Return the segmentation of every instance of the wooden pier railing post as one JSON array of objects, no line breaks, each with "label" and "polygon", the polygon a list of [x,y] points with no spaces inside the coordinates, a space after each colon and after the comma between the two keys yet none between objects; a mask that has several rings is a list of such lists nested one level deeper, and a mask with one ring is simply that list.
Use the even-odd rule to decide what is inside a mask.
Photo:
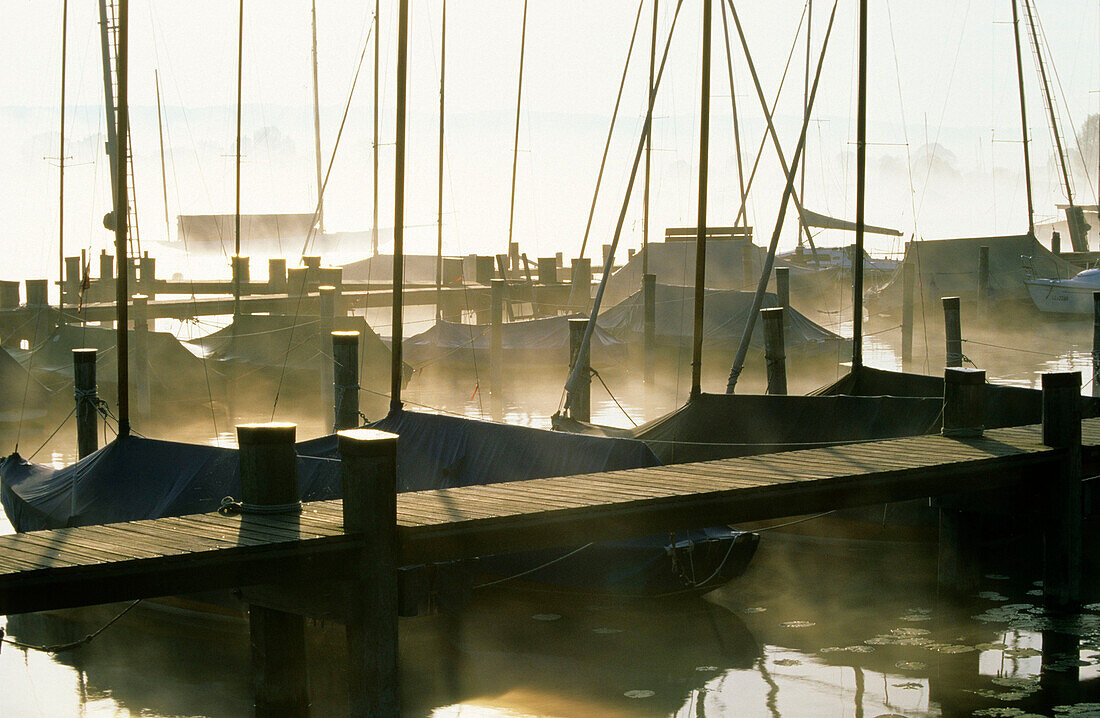
[{"label": "wooden pier railing post", "polygon": [[775,283],[778,306],[789,311],[790,303],[790,269],[786,267],[778,267],[774,270],[775,276]]},{"label": "wooden pier railing post", "polygon": [[358,427],[360,419],[359,404],[359,331],[331,331],[330,336],[332,351],[332,386],[334,393],[334,430],[341,431]]},{"label": "wooden pier railing post", "polygon": [[490,316],[490,351],[489,355],[490,373],[490,391],[494,394],[499,396],[502,390],[503,376],[503,312],[507,282],[503,279],[494,279],[490,281],[491,291]]},{"label": "wooden pier railing post", "polygon": [[656,312],[655,304],[656,300],[656,274],[651,273],[643,275],[642,292],[644,316],[643,350],[643,381],[651,384],[654,380],[655,352],[656,348],[655,334]]},{"label": "wooden pier railing post", "polygon": [[1092,370],[1091,391],[1092,397],[1100,397],[1100,292],[1093,293],[1094,319],[1092,349]]},{"label": "wooden pier railing post", "polygon": [[395,717],[399,714],[398,636],[398,592],[397,581],[398,549],[396,518],[397,488],[396,464],[397,436],[381,431],[357,429],[338,432],[338,447],[341,463],[344,526],[347,535],[361,534],[364,539],[358,575],[353,581],[349,595],[346,634],[348,653],[349,711],[350,716]]},{"label": "wooden pier railing post", "polygon": [[[305,620],[302,616],[250,604],[249,610],[252,668],[252,682],[256,718],[304,717],[309,715],[308,683],[305,642]],[[239,463],[243,503],[269,506],[292,505],[299,500],[296,467],[295,439],[296,425],[288,423],[238,424]]]},{"label": "wooden pier railing post", "polygon": [[286,293],[287,289],[287,264],[285,258],[269,258],[268,263],[268,292],[274,294]]},{"label": "wooden pier railing post", "polygon": [[1048,607],[1065,608],[1073,607],[1081,600],[1082,541],[1081,386],[1081,372],[1048,372],[1042,374],[1043,409],[1042,418],[1043,444],[1064,452],[1056,472],[1043,482],[1047,500],[1044,531],[1044,598]]},{"label": "wooden pier railing post", "polygon": [[135,413],[144,418],[149,418],[151,414],[151,395],[149,371],[149,319],[148,296],[141,294],[135,294],[132,299],[133,335],[133,364],[131,370],[131,375],[134,388],[133,404],[135,409]]},{"label": "wooden pier railing post", "polygon": [[956,297],[943,297],[942,301],[944,313],[945,325],[946,356],[945,367],[961,367],[963,358],[961,334],[960,311],[960,299]]},{"label": "wooden pier railing post", "polygon": [[902,304],[902,320],[901,357],[903,370],[912,362],[913,354],[914,312],[915,276],[915,266],[910,262],[902,262],[903,291]]},{"label": "wooden pier railing post", "polygon": [[785,364],[784,319],[784,307],[773,307],[760,310],[765,342],[765,354],[767,374],[767,395],[787,395],[787,386]]},{"label": "wooden pier railing post", "polygon": [[961,438],[982,436],[984,429],[984,402],[986,379],[986,372],[975,368],[949,367],[945,369],[944,382],[942,435]]},{"label": "wooden pier railing post", "polygon": [[318,289],[318,310],[319,314],[318,331],[318,347],[320,354],[318,363],[320,391],[319,395],[322,399],[322,406],[326,403],[324,399],[329,393],[333,384],[334,351],[332,337],[334,328],[336,309],[336,291],[334,287],[322,285]]},{"label": "wooden pier railing post", "polygon": [[96,366],[97,350],[93,348],[80,348],[72,350],[74,366],[74,386],[75,412],[77,424],[77,445],[79,458],[84,458],[98,449],[98,400],[96,382]]},{"label": "wooden pier railing post", "polygon": [[990,259],[989,254],[990,250],[989,246],[980,246],[978,256],[977,299],[978,316],[984,321],[989,319],[988,315],[990,308]]},{"label": "wooden pier railing post", "polygon": [[590,421],[591,409],[591,383],[590,354],[581,355],[583,339],[589,319],[579,318],[572,318],[568,320],[570,345],[570,361],[569,368],[571,374],[576,363],[582,365],[580,387],[576,392],[570,392],[569,399],[569,416],[576,420],[586,422]]}]

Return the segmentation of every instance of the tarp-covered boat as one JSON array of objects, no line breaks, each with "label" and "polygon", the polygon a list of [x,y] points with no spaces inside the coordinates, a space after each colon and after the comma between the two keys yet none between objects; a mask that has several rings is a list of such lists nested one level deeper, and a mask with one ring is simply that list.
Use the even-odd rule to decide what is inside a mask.
[{"label": "tarp-covered boat", "polygon": [[[414,366],[440,362],[456,364],[488,360],[491,336],[491,326],[454,323],[440,320],[427,330],[403,341],[403,359]],[[503,355],[505,362],[515,365],[540,365],[567,366],[569,361],[569,315],[506,322],[501,325]],[[601,321],[592,335],[591,363],[598,368],[620,362],[626,358],[627,348],[625,344],[600,326]]]}]

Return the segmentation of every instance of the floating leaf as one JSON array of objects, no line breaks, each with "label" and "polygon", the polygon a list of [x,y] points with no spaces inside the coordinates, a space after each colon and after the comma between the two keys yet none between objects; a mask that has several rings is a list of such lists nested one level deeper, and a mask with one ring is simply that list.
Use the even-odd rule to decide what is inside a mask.
[{"label": "floating leaf", "polygon": [[806,628],[811,627],[816,625],[815,622],[798,620],[793,621],[789,621],[781,623],[780,625],[785,628]]},{"label": "floating leaf", "polygon": [[629,690],[623,693],[623,696],[634,699],[642,699],[649,698],[655,695],[655,691],[642,689],[641,690],[635,689],[637,690]]},{"label": "floating leaf", "polygon": [[561,614],[545,613],[541,613],[532,615],[532,619],[538,621],[550,622],[551,621],[556,621],[562,618]]}]

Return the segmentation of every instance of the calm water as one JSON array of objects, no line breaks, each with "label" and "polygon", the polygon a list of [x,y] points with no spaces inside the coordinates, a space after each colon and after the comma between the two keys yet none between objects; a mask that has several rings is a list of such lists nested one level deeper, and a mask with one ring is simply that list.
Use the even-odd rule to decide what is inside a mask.
[{"label": "calm water", "polygon": [[[1024,564],[991,563],[977,591],[957,601],[936,594],[934,544],[878,538],[857,541],[822,538],[813,521],[788,531],[766,531],[748,574],[703,598],[613,599],[519,587],[495,587],[476,593],[464,610],[400,621],[404,711],[411,716],[785,716],[848,718],[895,716],[1100,716],[1100,603],[1072,616],[1050,616],[1042,610],[1038,575]],[[249,716],[247,623],[240,617],[203,615],[144,603],[83,649],[55,655],[4,645],[0,655],[0,716]],[[479,391],[477,372],[424,371],[409,384],[407,401],[461,414],[545,427],[558,405],[565,368],[510,377],[497,404]],[[1070,323],[967,343],[964,353],[996,378],[1034,386],[1040,370],[1090,367],[1091,325]],[[689,385],[686,364],[650,388],[641,387],[631,364],[600,370],[618,405],[598,383],[593,388],[593,419],[622,426],[657,416],[681,403]],[[315,623],[308,627],[311,689],[315,716],[343,715],[342,627]],[[85,635],[114,617],[123,607],[108,606],[63,614],[11,617],[6,624],[9,638],[36,644],[55,644]],[[232,417],[222,414],[216,427],[198,418],[192,426],[137,427],[149,435],[232,445]],[[897,369],[895,329],[875,326],[865,352],[871,365]],[[792,390],[804,391],[838,377],[844,370],[834,364],[812,368],[792,362]],[[36,460],[61,464],[71,461],[72,427],[66,427],[39,451]],[[704,390],[721,391],[727,367],[715,358],[704,372]],[[1026,555],[1037,539],[1023,530],[1003,554]],[[47,438],[28,431],[18,437],[25,456]],[[300,423],[301,438],[323,432],[320,420]],[[742,380],[747,392],[761,388],[759,367]],[[928,364],[942,366],[942,351],[931,337]]]}]

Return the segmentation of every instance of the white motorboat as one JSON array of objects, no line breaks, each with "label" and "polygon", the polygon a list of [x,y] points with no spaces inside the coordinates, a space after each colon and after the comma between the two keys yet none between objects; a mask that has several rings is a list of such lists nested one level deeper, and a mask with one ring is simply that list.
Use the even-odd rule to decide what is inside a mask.
[{"label": "white motorboat", "polygon": [[1045,312],[1072,314],[1092,314],[1094,310],[1093,294],[1100,291],[1100,268],[1091,268],[1082,271],[1073,277],[1066,279],[1055,279],[1033,278],[1025,280],[1030,296],[1038,309]]}]

